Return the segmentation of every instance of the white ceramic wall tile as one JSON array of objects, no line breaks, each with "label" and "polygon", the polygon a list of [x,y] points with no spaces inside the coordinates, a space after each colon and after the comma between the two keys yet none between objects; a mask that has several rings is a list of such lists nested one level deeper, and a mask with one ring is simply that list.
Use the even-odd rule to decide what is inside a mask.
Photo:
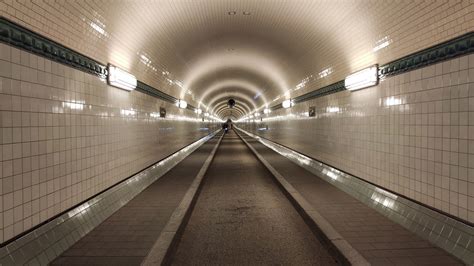
[{"label": "white ceramic wall tile", "polygon": [[[347,74],[375,63],[382,64],[468,32],[474,28],[474,4],[469,0],[399,1],[341,0],[337,1],[315,0],[298,0],[298,5],[291,1],[224,0],[172,1],[117,1],[95,0],[69,1],[21,1],[5,0],[0,3],[0,9],[5,17],[73,49],[104,63],[110,62],[122,66],[136,75],[142,80],[178,98],[186,97],[189,102],[198,101],[203,94],[210,91],[216,80],[208,78],[209,73],[223,73],[221,80],[239,79],[250,82],[251,86],[242,85],[240,91],[246,94],[250,100],[242,99],[250,105],[254,104],[259,107],[288,92],[293,97],[343,79]],[[230,66],[240,70],[238,77],[224,70]],[[185,85],[194,95],[184,94],[180,83]],[[253,85],[264,95],[251,99],[258,93],[252,90]],[[235,11],[236,15],[229,15],[228,11]],[[241,14],[245,11],[250,12],[248,16]],[[280,97],[275,103],[282,102]]]},{"label": "white ceramic wall tile", "polygon": [[[217,126],[212,123],[199,121],[193,112],[184,110],[139,92],[129,92],[108,86],[105,82],[99,78],[0,43],[0,67],[0,159],[1,163],[0,184],[0,209],[2,218],[0,222],[0,240],[5,241],[100,192],[214,130]],[[160,107],[167,107],[167,119],[156,118]]]},{"label": "white ceramic wall tile", "polygon": [[[354,92],[345,91],[298,104],[289,109],[280,109],[264,117],[262,121],[243,123],[242,127],[264,137],[373,183],[468,221],[474,223],[474,65],[468,66],[466,62],[474,61],[474,55],[469,55],[385,79],[377,86]],[[310,106],[316,106],[316,117],[308,117],[307,113]]]}]

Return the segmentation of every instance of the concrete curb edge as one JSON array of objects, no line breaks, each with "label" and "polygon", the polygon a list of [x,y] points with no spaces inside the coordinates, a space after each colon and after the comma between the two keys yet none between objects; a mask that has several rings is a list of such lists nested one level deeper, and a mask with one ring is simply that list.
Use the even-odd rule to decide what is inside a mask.
[{"label": "concrete curb edge", "polygon": [[194,204],[197,198],[200,187],[201,187],[204,176],[208,169],[223,138],[225,134],[223,133],[201,168],[178,206],[174,211],[165,227],[164,228],[148,254],[142,263],[143,266],[159,265],[163,265],[167,264],[169,260],[174,248],[178,242],[179,238],[179,234],[183,231],[186,224],[187,219],[190,215],[193,209]]},{"label": "concrete curb edge", "polygon": [[337,231],[317,210],[313,209],[311,205],[288,181],[250,145],[237,131],[236,133],[274,177],[287,196],[292,202],[308,224],[309,221],[311,229],[315,229],[324,235],[327,241],[340,256],[340,259],[349,264],[354,265],[370,265],[370,263],[340,235]]}]

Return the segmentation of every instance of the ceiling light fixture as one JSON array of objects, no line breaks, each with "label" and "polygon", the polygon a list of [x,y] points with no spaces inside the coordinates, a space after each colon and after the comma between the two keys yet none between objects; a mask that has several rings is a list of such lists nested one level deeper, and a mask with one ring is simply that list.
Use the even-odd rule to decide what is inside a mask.
[{"label": "ceiling light fixture", "polygon": [[291,99],[288,99],[282,102],[282,107],[285,108],[289,108],[293,106],[293,103]]},{"label": "ceiling light fixture", "polygon": [[345,78],[345,86],[347,89],[352,91],[361,89],[377,85],[378,83],[378,65],[373,65],[375,66],[372,66],[356,72],[350,75]]},{"label": "ceiling light fixture", "polygon": [[124,70],[121,69],[110,64],[108,66],[108,70],[107,81],[109,85],[122,89],[129,91],[131,91],[135,89],[137,85],[137,81],[136,77],[129,73]]},{"label": "ceiling light fixture", "polygon": [[176,104],[176,106],[182,109],[185,109],[187,106],[187,102],[183,100],[178,100]]}]

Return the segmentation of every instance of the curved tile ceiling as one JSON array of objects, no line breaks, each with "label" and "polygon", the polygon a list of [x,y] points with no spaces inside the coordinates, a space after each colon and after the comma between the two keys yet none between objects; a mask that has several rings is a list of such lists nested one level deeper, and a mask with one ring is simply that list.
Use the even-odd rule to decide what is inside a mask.
[{"label": "curved tile ceiling", "polygon": [[[86,55],[105,63],[109,62],[126,69],[135,75],[139,80],[201,108],[214,110],[230,97],[239,98],[238,104],[242,104],[240,112],[248,113],[265,106],[280,103],[283,99],[296,96],[342,79],[349,73],[375,63],[384,63],[466,32],[471,31],[470,22],[453,30],[443,26],[462,17],[462,13],[454,10],[474,11],[473,5],[469,1],[455,0],[423,1],[315,0],[282,1],[274,0],[199,0],[191,1],[169,0],[115,1],[107,0],[59,1],[13,1],[0,5],[6,17]],[[10,12],[20,12],[23,16],[15,16]]]}]

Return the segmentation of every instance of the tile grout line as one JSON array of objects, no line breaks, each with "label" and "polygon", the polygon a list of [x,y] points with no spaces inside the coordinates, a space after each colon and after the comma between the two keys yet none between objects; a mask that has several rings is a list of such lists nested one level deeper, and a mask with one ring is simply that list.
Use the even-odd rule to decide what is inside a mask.
[{"label": "tile grout line", "polygon": [[297,208],[297,211],[302,215],[304,220],[311,223],[310,227],[313,231],[316,229],[315,233],[322,234],[325,239],[332,248],[336,251],[337,255],[343,259],[343,264],[347,263],[353,265],[371,265],[357,250],[352,247],[348,241],[344,239],[342,235],[316,210],[311,205],[288,181],[255,150],[239,133],[235,130],[240,139],[245,143],[258,159],[269,171],[274,177],[287,196]]},{"label": "tile grout line", "polygon": [[[239,130],[268,148],[288,159],[318,177],[358,200],[365,205],[381,214],[385,217],[432,244],[434,246],[442,249],[458,259],[469,265],[472,265],[472,249],[471,240],[473,227],[435,209],[412,200],[402,195],[396,194],[356,176],[338,169],[321,161],[317,160],[281,144],[238,128]],[[394,202],[393,206],[383,204],[384,199]],[[332,172],[343,178],[335,178],[328,175]],[[285,155],[283,151],[293,153],[294,157]],[[299,158],[313,162],[313,163],[302,163]],[[377,197],[383,197],[382,201],[376,200]],[[376,198],[372,198],[375,194]]]},{"label": "tile grout line", "polygon": [[166,264],[169,260],[174,248],[177,246],[179,234],[183,231],[197,199],[198,193],[205,175],[225,134],[224,132],[209,155],[187,191],[182,200],[171,216],[168,222],[160,234],[160,235],[145,258],[141,265],[147,266],[154,265],[161,265]]},{"label": "tile grout line", "polygon": [[103,221],[109,217],[118,209],[122,207],[151,184],[158,180],[168,172],[174,166],[183,160],[193,152],[217,134],[220,131],[215,131],[183,147],[164,158],[121,181],[57,216],[25,234],[8,244],[0,248],[0,265],[21,264],[27,263],[45,265],[51,262],[97,226]]}]

